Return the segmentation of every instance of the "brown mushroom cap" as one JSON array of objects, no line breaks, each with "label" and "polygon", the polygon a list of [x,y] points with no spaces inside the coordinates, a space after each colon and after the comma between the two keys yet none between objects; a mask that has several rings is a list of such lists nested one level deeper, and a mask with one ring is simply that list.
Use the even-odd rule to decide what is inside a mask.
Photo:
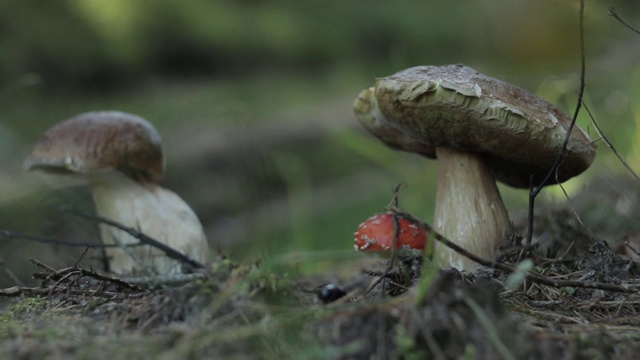
[{"label": "brown mushroom cap", "polygon": [[[375,88],[362,91],[355,104],[356,116],[367,129],[390,146],[416,152],[435,159],[435,147],[447,147],[479,154],[485,163],[494,173],[497,179],[513,187],[529,187],[531,175],[535,184],[542,181],[559,155],[571,118],[550,103],[518,87],[481,74],[471,68],[460,65],[420,66],[402,71],[388,77],[377,79]],[[587,170],[595,156],[595,146],[585,132],[576,125],[573,130],[557,178],[560,183]],[[553,176],[548,184],[557,183]]]},{"label": "brown mushroom cap", "polygon": [[164,160],[160,135],[153,125],[141,117],[132,114],[116,111],[100,111],[83,113],[53,126],[40,138],[23,165],[28,170],[36,169],[56,173],[75,173],[88,174],[110,169],[118,170],[135,179],[157,182],[164,177]]},{"label": "brown mushroom cap", "polygon": [[355,100],[353,108],[356,116],[362,124],[387,145],[393,149],[416,153],[433,158],[435,157],[435,151],[434,147],[415,137],[410,132],[406,132],[397,125],[387,119],[380,111],[375,94],[375,88],[371,87],[362,91]]}]

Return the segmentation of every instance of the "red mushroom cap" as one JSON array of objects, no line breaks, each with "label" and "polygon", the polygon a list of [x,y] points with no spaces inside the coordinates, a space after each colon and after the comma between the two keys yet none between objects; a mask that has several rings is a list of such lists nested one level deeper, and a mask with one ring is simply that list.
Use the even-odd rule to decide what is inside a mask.
[{"label": "red mushroom cap", "polygon": [[[394,235],[393,213],[388,212],[381,214],[377,214],[371,217],[359,225],[358,231],[354,233],[355,237],[355,249],[359,251],[376,252],[389,252],[392,247]],[[396,245],[396,249],[405,249],[424,250],[427,242],[427,234],[425,230],[415,224],[404,218],[398,216],[398,224],[400,228],[399,234]]]}]

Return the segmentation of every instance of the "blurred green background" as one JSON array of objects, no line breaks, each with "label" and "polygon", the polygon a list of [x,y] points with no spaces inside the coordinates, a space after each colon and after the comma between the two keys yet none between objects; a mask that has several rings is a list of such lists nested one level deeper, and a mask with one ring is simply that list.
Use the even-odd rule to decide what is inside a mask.
[{"label": "blurred green background", "polygon": [[[21,163],[31,146],[46,129],[64,119],[85,111],[115,109],[139,114],[158,126],[166,146],[168,172],[163,185],[179,193],[194,209],[204,224],[213,251],[244,261],[262,260],[296,273],[341,268],[361,257],[352,251],[352,234],[361,221],[386,206],[396,183],[407,183],[400,205],[430,222],[435,194],[435,163],[414,155],[392,151],[361,130],[351,112],[351,103],[360,90],[373,84],[374,79],[412,66],[463,63],[484,73],[527,88],[572,113],[579,86],[578,0],[497,0],[462,2],[427,0],[384,1],[178,0],[0,0],[0,229],[78,241],[98,241],[94,225],[61,213],[57,206],[68,202],[92,213],[91,193],[84,186],[67,186],[62,178],[22,172]],[[639,143],[640,103],[640,37],[607,14],[610,5],[632,24],[640,24],[640,2],[620,1],[587,1],[585,18],[587,55],[587,89],[585,98],[604,132],[634,169],[640,169]],[[55,267],[76,263],[83,250],[0,239],[0,258],[25,281],[33,269],[27,259],[36,257]],[[597,160],[586,174],[566,184],[573,194],[596,176],[629,175],[602,142]],[[501,188],[512,214],[526,208],[526,191]],[[598,138],[585,111],[578,123],[594,137]],[[557,190],[544,191],[542,198],[562,202]],[[95,264],[96,251],[90,251],[83,262]],[[12,283],[0,270],[0,286]]]}]

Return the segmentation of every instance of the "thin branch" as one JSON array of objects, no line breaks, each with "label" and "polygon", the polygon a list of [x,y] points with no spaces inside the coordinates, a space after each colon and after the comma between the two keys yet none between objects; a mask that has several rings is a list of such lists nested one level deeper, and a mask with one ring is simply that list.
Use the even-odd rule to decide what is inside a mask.
[{"label": "thin branch", "polygon": [[[98,297],[115,298],[121,295],[121,293],[88,289],[71,289],[64,287],[51,288],[33,287],[15,286],[10,288],[0,289],[0,297],[36,296],[43,295],[50,296],[54,294],[63,292],[75,295]],[[146,294],[144,293],[140,293],[136,294],[129,294],[128,297],[136,297]]]},{"label": "thin branch", "polygon": [[91,215],[80,212],[69,206],[63,206],[62,211],[69,213],[83,219],[108,225],[116,228],[138,239],[142,243],[159,249],[164,252],[166,256],[199,269],[205,268],[205,265],[190,257],[176,250],[165,244],[160,242],[141,232],[133,228],[128,227],[110,219],[95,215]]},{"label": "thin branch", "polygon": [[24,295],[30,296],[31,295],[42,295],[48,293],[50,290],[47,288],[35,288],[19,286],[15,286],[8,288],[4,289],[0,289],[0,296],[7,297],[18,297]]},{"label": "thin branch", "polygon": [[[33,278],[43,280],[44,285],[48,283],[51,285],[39,287],[34,287],[16,286],[4,289],[0,289],[0,297],[9,297],[43,295],[50,296],[53,294],[65,292],[70,294],[94,296],[114,297],[123,293],[103,291],[100,288],[96,289],[87,289],[74,286],[80,278],[91,278],[101,282],[101,284],[108,283],[112,284],[121,289],[125,289],[130,290],[136,293],[147,293],[148,291],[141,287],[118,278],[98,273],[94,271],[81,268],[74,266],[56,270],[36,259],[31,259],[31,262],[38,267],[45,270],[44,272],[33,273]],[[197,275],[195,274],[182,274],[185,275]],[[63,283],[68,285],[62,286]]]},{"label": "thin branch", "polygon": [[522,256],[529,251],[533,235],[534,219],[534,207],[535,199],[536,195],[532,195],[534,192],[534,179],[532,174],[530,177],[529,195],[528,214],[528,225],[526,241],[526,245],[524,249],[526,251],[521,251],[518,256],[517,261],[519,262]]},{"label": "thin branch", "polygon": [[[391,249],[391,257],[387,264],[383,275],[378,278],[369,288],[364,294],[366,295],[371,291],[382,281],[386,280],[390,272],[393,268],[394,263],[397,256],[397,243],[400,231],[398,216],[394,212],[392,219],[394,232]],[[399,182],[394,189],[392,200],[390,202],[387,206],[387,208],[392,207],[398,208],[399,204],[399,194],[401,190],[405,187],[405,184]],[[383,292],[385,287],[384,281],[383,284]]]},{"label": "thin branch", "polygon": [[588,236],[590,240],[593,240],[593,236],[592,236],[591,232],[584,223],[574,207],[572,199],[570,197],[562,184],[559,184],[560,187],[564,195],[568,202],[573,214],[580,225],[587,233]]},{"label": "thin branch", "polygon": [[[73,242],[57,239],[25,234],[19,232],[15,232],[7,230],[0,230],[0,238],[11,240],[23,240],[36,242],[45,244],[49,244],[72,247],[99,248],[105,248],[118,247],[114,244],[84,243]],[[140,246],[144,244],[130,244],[129,246]]]},{"label": "thin branch", "polygon": [[162,275],[154,276],[132,277],[123,277],[121,280],[129,284],[136,285],[143,285],[148,287],[151,283],[152,286],[168,285],[173,286],[180,285],[191,282],[195,280],[202,279],[206,278],[206,274],[202,273],[192,273],[188,274],[180,274]]},{"label": "thin branch", "polygon": [[[453,250],[481,265],[502,271],[508,274],[515,272],[517,268],[512,265],[482,258],[461,247],[435,231],[430,226],[411,214],[396,207],[390,207],[389,210],[421,227],[434,239]],[[629,286],[598,282],[591,281],[571,280],[564,280],[554,279],[532,271],[526,271],[526,279],[538,283],[558,288],[567,287],[594,288],[608,291],[628,293],[634,293],[640,291],[640,286]]]},{"label": "thin branch", "polygon": [[640,178],[634,171],[630,166],[622,157],[617,150],[609,140],[604,134],[598,125],[595,119],[587,105],[583,103],[583,105],[593,124],[599,136],[612,151],[629,172],[636,178],[636,180],[640,181]]},{"label": "thin branch", "polygon": [[74,265],[74,267],[78,267],[81,261],[84,259],[90,248],[91,247],[86,247],[85,249]]},{"label": "thin branch", "polygon": [[109,235],[110,235],[113,242],[122,250],[139,266],[143,273],[149,274],[153,272],[149,265],[145,263],[137,253],[132,249],[126,246],[116,235],[113,231],[109,231]]},{"label": "thin branch", "polygon": [[[580,0],[579,22],[580,34],[581,69],[580,76],[580,86],[578,95],[578,99],[572,120],[568,128],[559,154],[554,163],[545,177],[535,190],[529,192],[530,213],[531,214],[535,198],[556,172],[564,157],[567,147],[570,138],[582,105],[582,99],[584,94],[586,70],[585,50],[584,31],[584,0]],[[529,249],[532,241],[532,228],[528,233],[526,244],[526,248]],[[529,222],[532,226],[533,222],[531,218]]]},{"label": "thin branch", "polygon": [[38,267],[39,267],[43,269],[49,273],[55,273],[56,271],[55,269],[47,265],[36,259],[32,259],[29,261]]},{"label": "thin branch", "polygon": [[138,292],[145,292],[146,290],[136,285],[115,277],[104,275],[91,270],[84,269],[80,268],[74,268],[81,271],[82,276],[90,277],[100,281],[107,282],[111,283],[119,287],[124,288]]},{"label": "thin branch", "polygon": [[[558,185],[562,191],[574,215],[578,222],[581,226],[586,232],[589,238],[589,240],[593,241],[593,237],[590,230],[587,227],[582,220],[577,211],[574,205],[572,200],[568,194],[564,187],[558,180],[558,174],[556,171],[556,181]],[[567,251],[569,250],[568,248]]]},{"label": "thin branch", "polygon": [[58,281],[65,278],[70,274],[77,273],[75,274],[85,277],[89,277],[101,281],[111,283],[119,287],[139,292],[146,291],[142,288],[132,284],[127,281],[114,277],[98,273],[92,270],[89,270],[77,267],[69,267],[57,270],[56,270],[45,264],[33,258],[31,262],[42,268],[46,269],[48,273],[34,273],[33,277],[37,279]]},{"label": "thin branch", "polygon": [[637,28],[631,25],[624,20],[618,15],[617,11],[614,7],[610,7],[609,10],[609,15],[613,17],[626,27],[635,32],[640,35],[640,30]]},{"label": "thin branch", "polygon": [[5,261],[1,256],[0,259],[0,267],[14,283],[20,286],[23,286],[24,284],[7,266]]},{"label": "thin branch", "polygon": [[406,184],[402,183],[400,183],[396,185],[394,189],[392,198],[387,207],[392,206],[398,206],[399,196],[400,191],[404,189],[406,186]]},{"label": "thin branch", "polygon": [[[65,282],[69,283],[68,287],[73,286],[81,276],[81,270],[73,268],[65,269],[69,271],[62,272],[56,281],[48,288],[52,290],[63,286],[60,285]],[[45,281],[53,280],[53,274],[45,279]]]}]

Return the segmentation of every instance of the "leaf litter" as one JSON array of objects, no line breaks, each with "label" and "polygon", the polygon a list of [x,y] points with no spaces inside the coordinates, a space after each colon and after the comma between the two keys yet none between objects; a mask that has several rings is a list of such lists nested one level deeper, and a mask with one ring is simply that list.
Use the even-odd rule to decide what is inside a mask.
[{"label": "leaf litter", "polygon": [[[504,286],[511,275],[501,270],[485,267],[471,274],[423,268],[421,256],[406,254],[389,267],[383,258],[367,259],[355,264],[350,274],[318,274],[294,279],[258,264],[238,264],[226,258],[218,258],[195,278],[185,282],[147,286],[76,267],[55,270],[39,264],[40,272],[33,274],[43,282],[38,288],[16,287],[1,290],[0,295],[12,301],[0,314],[0,358],[109,358],[126,356],[132,358],[334,358],[338,359],[399,358],[559,359],[633,359],[640,353],[640,295],[636,292],[611,291],[607,288],[573,286],[559,287],[517,277],[518,272],[531,271],[554,280],[609,284],[631,288],[640,285],[638,257],[620,254],[618,245],[635,236],[631,226],[591,233],[574,218],[574,211],[585,215],[586,225],[600,222],[591,212],[593,192],[587,189],[573,199],[576,209],[563,205],[538,206],[534,221],[536,246],[531,256],[532,264],[514,269],[515,285]],[[598,191],[597,196],[615,204],[620,193],[636,193],[638,185],[634,182],[610,191]],[[621,223],[639,218],[640,211],[634,207],[606,213],[608,220]],[[521,248],[516,240],[514,245],[503,250],[499,262],[516,265]],[[424,296],[418,295],[421,269],[432,279]],[[526,234],[526,215],[513,215],[516,232]],[[324,292],[341,290],[326,302],[317,296],[324,287]],[[600,188],[606,180],[594,181],[592,188]]]}]

